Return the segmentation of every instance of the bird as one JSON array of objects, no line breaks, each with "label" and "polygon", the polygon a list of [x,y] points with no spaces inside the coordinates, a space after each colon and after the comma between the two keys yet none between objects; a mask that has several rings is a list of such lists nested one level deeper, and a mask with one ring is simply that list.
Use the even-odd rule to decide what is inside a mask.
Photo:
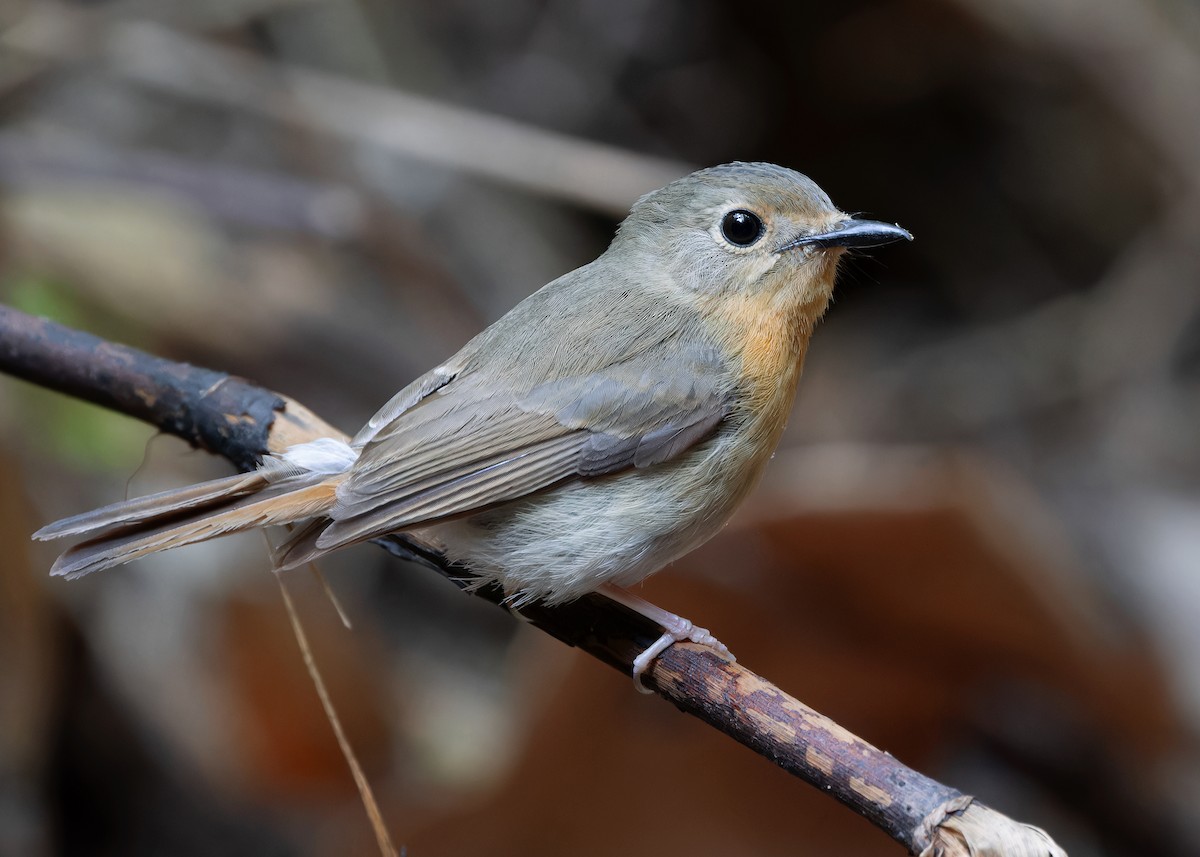
[{"label": "bird", "polygon": [[414,533],[486,583],[499,584],[514,608],[535,601],[556,605],[598,590],[658,622],[664,634],[632,664],[635,680],[664,649],[685,638],[725,649],[708,631],[638,598],[627,589],[714,536],[758,481],[785,428],[814,327],[829,305],[839,264],[846,252],[913,238],[899,225],[846,215],[807,175],[774,164],[735,162],[700,170],[637,199],[601,256],[537,290],[468,342],[461,350],[396,393],[350,441],[325,437],[265,456],[254,471],[113,504],[50,524],[33,538],[85,537],[56,560],[50,573],[73,579],[157,552],[253,528],[291,524],[293,531],[272,553],[276,570],[296,568],[353,544],[400,532]]}]

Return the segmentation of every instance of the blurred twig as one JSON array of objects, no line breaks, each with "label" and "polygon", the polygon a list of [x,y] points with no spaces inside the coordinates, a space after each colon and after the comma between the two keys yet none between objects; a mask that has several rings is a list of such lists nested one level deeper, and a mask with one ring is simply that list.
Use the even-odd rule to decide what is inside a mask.
[{"label": "blurred twig", "polygon": [[378,146],[393,153],[510,184],[533,192],[582,204],[606,213],[624,216],[631,200],[692,170],[678,161],[637,154],[417,96],[260,59],[246,52],[220,47],[156,24],[119,22],[97,28],[92,19],[39,3],[26,17],[0,37],[0,45],[48,59],[69,61],[99,58],[118,73],[145,86],[261,115],[286,123],[298,123],[340,139]]},{"label": "blurred twig", "polygon": [[361,231],[365,218],[365,203],[355,192],[344,186],[302,180],[286,175],[213,164],[153,151],[107,148],[92,142],[85,146],[49,145],[31,135],[0,131],[0,185],[20,189],[45,185],[83,183],[112,183],[174,194],[216,218],[237,224],[269,229],[313,233],[328,238],[345,239]]},{"label": "blurred twig", "polygon": [[[907,767],[748,670],[706,647],[677,643],[652,663],[645,683],[686,713],[692,714],[854,809],[910,850],[921,855],[1062,854],[1043,831],[1014,822],[951,788]],[[243,381],[148,355],[0,306],[0,370],[141,417],[190,442],[219,453],[245,469],[267,451],[278,451],[305,439],[340,434],[292,401]],[[533,604],[521,614],[543,630],[628,674],[635,656],[661,633],[654,623],[602,596],[593,594],[556,608]],[[419,559],[459,583],[468,573],[404,536],[393,536],[393,548]],[[495,586],[479,590],[481,596],[501,605],[504,594]]]},{"label": "blurred twig", "polygon": [[[1140,232],[1128,235],[1092,291],[1056,298],[1015,319],[963,332],[951,339],[920,349],[886,371],[890,395],[879,397],[881,407],[908,408],[920,401],[945,432],[978,431],[990,424],[1024,418],[1037,411],[1114,394],[1133,395],[1149,381],[1163,376],[1200,307],[1200,252],[1200,113],[1195,106],[1195,93],[1200,90],[1200,49],[1166,19],[1170,6],[1126,0],[1097,4],[1071,0],[1049,3],[1038,0],[954,0],[959,5],[1014,42],[1039,50],[1059,63],[1065,62],[1149,147],[1176,182],[1168,189],[1168,202]],[[1114,195],[1111,205],[1127,204]]]},{"label": "blurred twig", "polygon": [[1003,0],[957,0],[957,2],[1012,38],[1037,45],[1070,62],[1137,131],[1145,136],[1196,190],[1200,190],[1200,111],[1196,110],[1196,92],[1200,90],[1200,54],[1169,21],[1164,4],[1119,0],[1097,3],[1086,0]]},{"label": "blurred twig", "polygon": [[1088,297],[1072,294],[1049,301],[1012,320],[963,332],[951,339],[914,350],[901,361],[883,371],[890,395],[881,398],[880,404],[921,401],[936,409],[940,424],[948,431],[977,431],[994,422],[1009,421],[1048,408],[1136,390],[1165,373],[1200,307],[1200,257],[1197,226],[1200,222],[1200,194],[1174,205],[1127,243]]}]

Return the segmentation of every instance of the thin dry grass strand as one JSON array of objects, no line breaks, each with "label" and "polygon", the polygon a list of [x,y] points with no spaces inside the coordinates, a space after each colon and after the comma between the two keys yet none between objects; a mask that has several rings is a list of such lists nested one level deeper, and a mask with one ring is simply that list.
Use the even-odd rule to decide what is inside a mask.
[{"label": "thin dry grass strand", "polygon": [[372,789],[345,734],[340,720],[315,661],[300,619],[282,575],[276,571],[275,575],[292,628],[303,657],[304,662],[343,755],[350,769],[373,828],[381,854],[385,857],[399,857],[399,853],[391,839]]},{"label": "thin dry grass strand", "polygon": [[[309,674],[342,753],[350,769],[377,840],[380,851],[385,857],[397,857],[397,851],[390,837],[372,789],[344,732],[341,722],[314,658],[300,619],[280,571],[276,569],[274,575],[278,583],[291,626]],[[339,600],[315,563],[308,563],[309,567],[347,629],[352,631],[352,625]],[[269,554],[273,553],[273,546],[265,530],[259,530],[267,546]]]},{"label": "thin dry grass strand", "polygon": [[343,625],[348,630],[353,630],[353,625],[343,605],[332,588],[327,579],[314,562],[309,562],[308,566],[316,581],[320,585]]},{"label": "thin dry grass strand", "polygon": [[126,501],[130,499],[130,492],[134,481],[146,466],[149,461],[151,445],[159,438],[166,434],[161,430],[157,430],[146,441],[144,445],[142,458],[139,464],[130,474],[126,481],[125,486],[124,498]]}]

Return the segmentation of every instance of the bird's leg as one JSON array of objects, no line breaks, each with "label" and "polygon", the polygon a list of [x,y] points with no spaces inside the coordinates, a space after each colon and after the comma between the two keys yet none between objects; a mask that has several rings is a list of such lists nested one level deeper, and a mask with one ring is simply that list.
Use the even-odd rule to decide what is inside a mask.
[{"label": "bird's leg", "polygon": [[650,646],[638,655],[632,666],[632,674],[637,689],[644,693],[652,693],[642,684],[641,676],[656,657],[676,642],[688,641],[709,646],[724,654],[729,654],[729,649],[706,629],[697,627],[689,620],[665,610],[614,584],[605,584],[598,589],[599,593],[663,627],[663,634]]}]

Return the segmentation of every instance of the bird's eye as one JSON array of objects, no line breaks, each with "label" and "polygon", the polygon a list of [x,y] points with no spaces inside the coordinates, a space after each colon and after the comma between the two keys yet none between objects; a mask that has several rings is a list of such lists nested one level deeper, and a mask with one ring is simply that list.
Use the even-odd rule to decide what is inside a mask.
[{"label": "bird's eye", "polygon": [[750,246],[760,238],[764,231],[762,220],[756,215],[748,210],[739,209],[727,213],[724,217],[721,224],[721,231],[726,240],[735,245],[742,247]]}]

